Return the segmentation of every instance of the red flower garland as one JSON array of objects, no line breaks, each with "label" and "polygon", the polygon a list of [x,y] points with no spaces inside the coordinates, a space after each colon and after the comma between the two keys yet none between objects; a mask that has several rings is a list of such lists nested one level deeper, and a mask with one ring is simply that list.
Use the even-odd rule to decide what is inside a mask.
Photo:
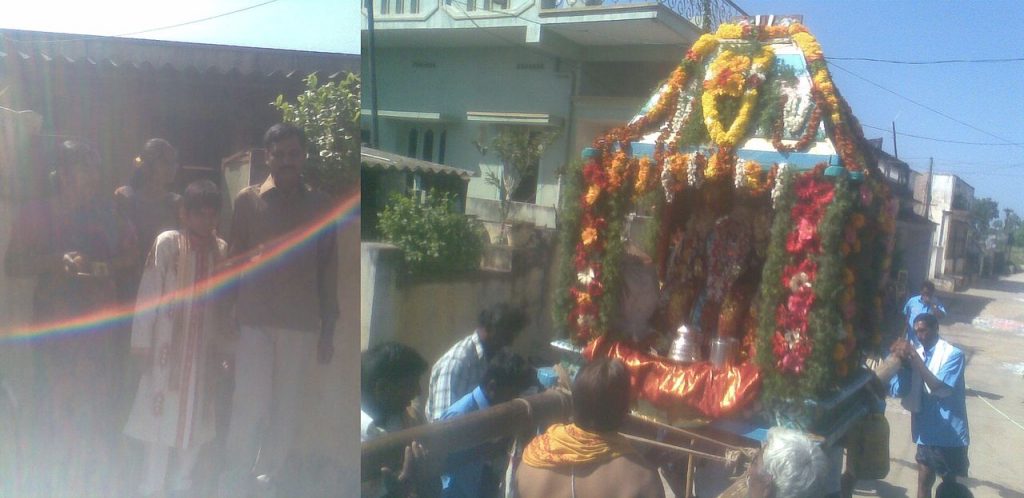
[{"label": "red flower garland", "polygon": [[815,301],[814,284],[817,271],[814,257],[822,252],[819,226],[827,208],[834,198],[834,185],[822,177],[822,164],[815,171],[798,176],[793,187],[796,199],[790,212],[794,225],[787,238],[786,249],[792,262],[784,268],[781,285],[788,289],[788,294],[776,310],[776,331],[772,338],[772,345],[777,367],[781,372],[800,374],[814,347],[808,332],[808,316]]}]

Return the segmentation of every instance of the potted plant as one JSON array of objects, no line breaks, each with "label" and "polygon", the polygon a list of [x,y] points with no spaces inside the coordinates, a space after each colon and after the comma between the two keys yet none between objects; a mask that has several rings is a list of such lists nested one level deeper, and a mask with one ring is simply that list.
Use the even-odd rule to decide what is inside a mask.
[{"label": "potted plant", "polygon": [[498,242],[508,242],[510,230],[509,221],[513,205],[525,178],[537,178],[540,160],[546,148],[558,138],[559,132],[552,130],[541,130],[520,126],[507,126],[500,129],[496,136],[490,141],[490,146],[501,160],[503,167],[501,173],[489,172],[485,178],[486,182],[498,189],[500,205],[499,212],[500,233]]}]

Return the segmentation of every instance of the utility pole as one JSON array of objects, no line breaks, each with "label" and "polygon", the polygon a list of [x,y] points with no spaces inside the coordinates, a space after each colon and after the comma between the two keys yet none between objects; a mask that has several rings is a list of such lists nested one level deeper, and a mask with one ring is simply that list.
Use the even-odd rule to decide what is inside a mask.
[{"label": "utility pole", "polygon": [[892,136],[893,138],[894,156],[897,160],[898,158],[898,150],[897,145],[896,134],[895,121],[892,121]]},{"label": "utility pole", "polygon": [[711,0],[703,0],[702,3],[702,26],[704,33],[709,33],[713,31],[712,26],[712,17]]},{"label": "utility pole", "polygon": [[371,130],[370,145],[374,148],[379,148],[379,133],[378,98],[376,74],[375,61],[375,42],[374,19],[374,0],[366,0],[368,36],[367,53],[370,84],[371,102]]},{"label": "utility pole", "polygon": [[929,166],[927,184],[926,191],[925,214],[925,218],[930,221],[930,212],[932,192],[933,164],[933,158],[929,157]]}]

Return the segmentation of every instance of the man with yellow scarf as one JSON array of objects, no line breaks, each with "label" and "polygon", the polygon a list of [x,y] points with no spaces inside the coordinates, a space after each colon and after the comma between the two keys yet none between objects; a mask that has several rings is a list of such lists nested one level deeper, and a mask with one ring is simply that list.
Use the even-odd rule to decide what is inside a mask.
[{"label": "man with yellow scarf", "polygon": [[623,363],[613,359],[597,359],[584,366],[577,375],[572,388],[574,424],[556,424],[530,442],[524,450],[522,463],[517,470],[516,483],[521,498],[568,498],[572,497],[601,498],[664,498],[664,489],[656,468],[646,462],[618,432],[628,414],[631,399],[629,375]]}]

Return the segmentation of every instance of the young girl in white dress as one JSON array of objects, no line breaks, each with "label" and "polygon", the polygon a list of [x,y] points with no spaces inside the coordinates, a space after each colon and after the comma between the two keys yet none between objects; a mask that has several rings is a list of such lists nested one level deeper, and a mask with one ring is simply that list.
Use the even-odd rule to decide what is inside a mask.
[{"label": "young girl in white dress", "polygon": [[130,415],[124,433],[146,444],[144,474],[138,492],[144,496],[158,496],[165,492],[172,453],[175,467],[170,484],[170,491],[181,493],[191,488],[191,473],[203,445],[213,439],[215,427],[211,386],[208,376],[214,369],[211,344],[225,323],[224,314],[209,279],[226,256],[226,243],[215,235],[221,204],[220,192],[212,181],[200,180],[186,187],[181,208],[181,230],[165,231],[157,237],[146,263],[138,293],[131,340],[132,351],[145,365]]}]

